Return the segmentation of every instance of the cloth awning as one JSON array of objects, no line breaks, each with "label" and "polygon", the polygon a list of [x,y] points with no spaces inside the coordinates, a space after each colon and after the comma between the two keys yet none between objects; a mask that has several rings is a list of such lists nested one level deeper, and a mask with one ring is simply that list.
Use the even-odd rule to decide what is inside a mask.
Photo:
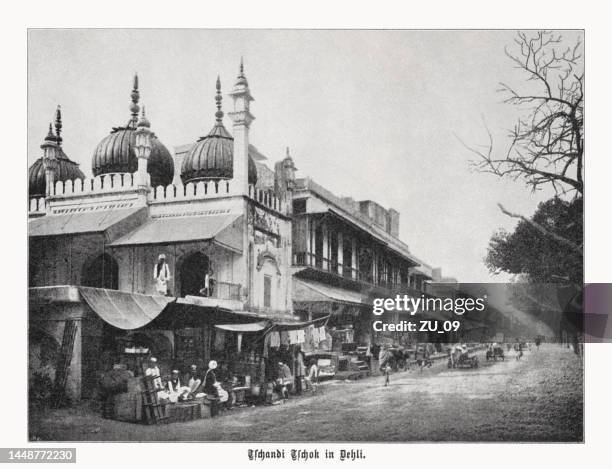
[{"label": "cloth awning", "polygon": [[237,332],[258,332],[263,330],[267,327],[268,323],[266,320],[261,322],[242,324],[231,324],[215,325],[215,327],[223,330]]},{"label": "cloth awning", "polygon": [[143,207],[138,208],[107,210],[98,210],[88,211],[85,207],[72,213],[59,215],[49,215],[38,218],[31,219],[28,224],[28,233],[30,237],[52,236],[82,233],[94,233],[107,231],[124,220],[129,223],[127,219],[135,218],[135,222],[139,218],[145,218],[147,209]]},{"label": "cloth awning", "polygon": [[331,315],[326,316],[309,321],[304,321],[300,322],[296,321],[292,321],[272,320],[273,325],[273,329],[278,331],[283,330],[292,330],[303,329],[311,325],[320,326],[324,325],[327,321]]},{"label": "cloth awning", "polygon": [[89,287],[78,287],[80,294],[91,309],[106,322],[117,328],[125,330],[137,329],[146,325],[155,319],[175,298],[171,297],[148,295]]},{"label": "cloth awning", "polygon": [[293,277],[293,302],[336,302],[348,304],[371,306],[373,302],[366,296],[361,293],[354,291],[332,286],[314,281],[304,279],[300,279]]},{"label": "cloth awning", "polygon": [[170,216],[153,218],[143,225],[112,243],[110,247],[116,247],[140,245],[167,244],[185,242],[213,240],[218,244],[236,251],[242,252],[242,214],[227,213],[222,215],[184,216]]}]

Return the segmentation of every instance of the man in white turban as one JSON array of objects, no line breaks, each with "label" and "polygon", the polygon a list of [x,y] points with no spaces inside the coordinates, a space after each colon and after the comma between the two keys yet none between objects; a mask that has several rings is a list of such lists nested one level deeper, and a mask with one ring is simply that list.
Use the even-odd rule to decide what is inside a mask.
[{"label": "man in white turban", "polygon": [[170,274],[168,265],[166,262],[166,257],[163,253],[159,255],[158,260],[154,268],[154,278],[156,282],[156,290],[158,294],[166,296],[168,292],[168,286],[167,284],[170,279]]},{"label": "man in white turban", "polygon": [[218,365],[215,360],[211,360],[208,365],[208,369],[205,375],[203,385],[204,392],[211,397],[218,398],[220,402],[227,402],[229,396],[227,392],[222,388],[220,383],[217,381],[216,376],[214,371]]}]

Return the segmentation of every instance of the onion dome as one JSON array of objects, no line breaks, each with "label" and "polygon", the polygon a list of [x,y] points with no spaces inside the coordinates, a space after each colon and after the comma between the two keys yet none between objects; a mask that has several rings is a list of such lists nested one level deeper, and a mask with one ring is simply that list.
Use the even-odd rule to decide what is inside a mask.
[{"label": "onion dome", "polygon": [[[133,89],[131,94],[132,102],[130,106],[131,117],[125,127],[113,127],[111,133],[98,144],[92,156],[92,171],[94,176],[113,173],[133,173],[137,171],[138,159],[135,150],[136,137],[135,133],[138,123],[139,104],[138,77],[135,75]],[[174,164],[172,154],[153,133],[151,139],[151,153],[148,160],[147,169],[151,179],[151,185],[155,187],[161,185],[166,186],[172,182],[174,174]]]},{"label": "onion dome", "polygon": [[[224,114],[221,108],[222,97],[220,79],[218,78],[216,84],[217,93],[215,98],[217,109],[215,114],[216,122],[211,131],[205,136],[200,138],[189,150],[183,161],[181,171],[181,178],[184,184],[201,180],[214,179],[233,179],[233,151],[234,147],[233,138],[225,128],[222,121]],[[248,183],[255,185],[257,181],[257,169],[254,161],[249,154],[248,169]]]},{"label": "onion dome", "polygon": [[[55,181],[64,181],[78,179],[84,179],[85,177],[78,164],[68,158],[61,146],[62,139],[61,134],[62,124],[60,106],[57,107],[55,119],[55,123],[56,135],[53,134],[52,125],[49,123],[49,131],[44,141],[51,141],[57,143],[58,147],[57,160],[57,168],[55,174]],[[29,167],[28,174],[28,189],[30,197],[44,197],[46,193],[46,187],[45,170],[42,157],[40,157]]]}]

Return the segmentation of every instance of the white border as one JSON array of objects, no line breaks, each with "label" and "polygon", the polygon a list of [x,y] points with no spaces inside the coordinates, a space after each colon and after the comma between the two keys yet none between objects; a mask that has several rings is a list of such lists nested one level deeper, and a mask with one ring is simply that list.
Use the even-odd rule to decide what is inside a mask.
[{"label": "white border", "polygon": [[[5,6],[2,22],[2,109],[0,113],[0,133],[2,137],[2,181],[0,185],[3,213],[3,259],[1,272],[3,292],[0,382],[2,386],[1,446],[27,446],[25,385],[17,384],[26,382],[25,348],[26,330],[26,180],[26,28],[43,27],[164,27],[387,28],[586,28],[586,112],[587,190],[586,232],[587,236],[586,279],[591,282],[612,282],[610,267],[611,252],[609,231],[611,158],[605,141],[609,136],[609,113],[610,53],[609,14],[604,7],[591,7],[586,2],[552,1],[527,1],[497,2],[490,1],[402,2],[395,6],[389,2],[324,1],[293,2],[235,1],[227,2],[121,2],[107,0],[103,2],[21,2]],[[609,426],[606,417],[612,415],[609,382],[612,345],[587,345],[586,413],[585,444],[561,445],[464,444],[439,446],[428,444],[354,445],[366,449],[367,461],[355,465],[373,466],[385,462],[398,466],[496,468],[515,467],[579,467],[588,462],[605,463],[605,450],[609,443]],[[71,444],[78,447],[78,464],[88,467],[130,466],[137,467],[155,467],[189,463],[204,467],[240,464],[248,465],[245,448],[266,445],[220,444],[199,445],[193,444]],[[332,445],[267,445],[310,448]],[[328,466],[353,464],[337,462]]]}]

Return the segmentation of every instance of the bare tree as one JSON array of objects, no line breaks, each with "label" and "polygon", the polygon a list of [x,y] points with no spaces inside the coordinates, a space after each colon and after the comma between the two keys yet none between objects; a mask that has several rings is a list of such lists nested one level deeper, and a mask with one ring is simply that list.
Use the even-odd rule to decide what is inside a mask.
[{"label": "bare tree", "polygon": [[471,162],[475,169],[502,177],[521,179],[534,191],[545,185],[551,185],[557,195],[572,194],[582,197],[584,184],[583,155],[584,142],[583,131],[583,116],[584,100],[583,87],[584,75],[580,40],[576,41],[573,47],[563,47],[562,37],[551,32],[541,31],[530,35],[518,31],[513,50],[506,48],[505,53],[516,66],[525,73],[527,82],[536,84],[524,92],[502,82],[499,91],[505,95],[504,102],[521,108],[522,114],[509,134],[510,144],[506,151],[494,152],[492,135],[488,128],[489,144],[482,150],[466,146],[472,152],[477,155],[477,159]]}]

